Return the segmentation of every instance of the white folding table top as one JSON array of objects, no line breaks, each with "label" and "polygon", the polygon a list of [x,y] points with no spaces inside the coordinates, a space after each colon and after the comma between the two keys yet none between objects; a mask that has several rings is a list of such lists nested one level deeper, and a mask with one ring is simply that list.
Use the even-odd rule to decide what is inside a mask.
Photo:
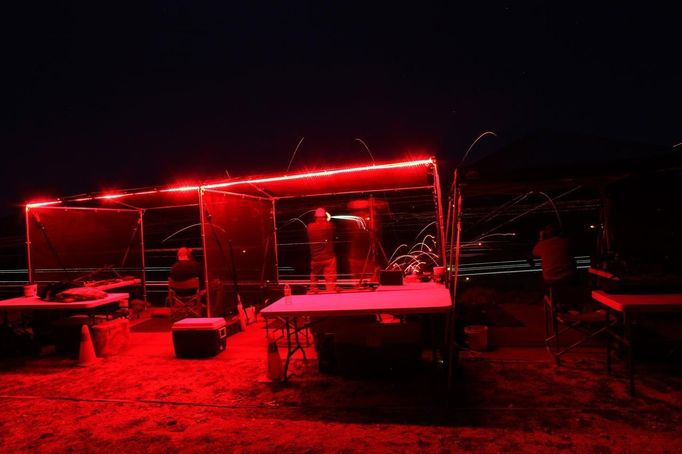
[{"label": "white folding table top", "polygon": [[449,311],[452,307],[449,291],[442,284],[429,283],[411,283],[400,286],[380,286],[374,291],[344,291],[337,293],[328,293],[297,295],[292,295],[289,302],[284,296],[259,312],[265,317],[298,316],[334,316],[367,315],[382,313],[404,314],[413,313],[440,313]]}]

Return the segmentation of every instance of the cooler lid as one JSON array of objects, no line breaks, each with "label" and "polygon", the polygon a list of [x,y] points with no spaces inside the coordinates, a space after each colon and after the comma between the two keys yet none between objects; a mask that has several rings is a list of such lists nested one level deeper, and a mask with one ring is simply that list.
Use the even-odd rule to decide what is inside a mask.
[{"label": "cooler lid", "polygon": [[224,318],[185,318],[174,323],[171,330],[203,329],[218,329],[226,326],[226,322]]}]

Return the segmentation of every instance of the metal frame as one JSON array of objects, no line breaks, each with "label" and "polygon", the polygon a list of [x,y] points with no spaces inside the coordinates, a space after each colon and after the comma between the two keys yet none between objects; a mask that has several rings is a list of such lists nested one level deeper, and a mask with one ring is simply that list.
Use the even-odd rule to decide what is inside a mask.
[{"label": "metal frame", "polygon": [[[31,256],[31,244],[28,215],[32,208],[48,208],[83,210],[139,211],[140,215],[141,258],[143,294],[146,302],[148,282],[146,276],[144,229],[144,216],[147,210],[195,206],[194,202],[175,205],[162,204],[158,206],[138,206],[122,203],[120,199],[134,196],[162,194],[197,191],[199,215],[201,226],[201,245],[206,251],[206,226],[204,193],[207,189],[213,192],[272,201],[275,271],[276,282],[280,284],[278,246],[277,217],[277,200],[318,196],[412,190],[417,189],[432,189],[435,200],[437,238],[440,242],[441,263],[445,265],[447,260],[446,249],[447,237],[443,227],[443,211],[440,184],[437,165],[433,158],[398,162],[393,163],[343,168],[274,177],[257,178],[246,180],[230,180],[208,184],[136,190],[114,194],[101,194],[83,195],[49,201],[31,203],[25,204],[29,281],[33,281],[33,274]],[[258,187],[258,183],[285,181],[314,177],[322,177],[340,174],[414,166],[427,165],[433,180],[433,184],[367,190],[359,189],[346,189],[340,192],[323,192],[281,196],[270,195],[264,190]],[[260,197],[245,193],[220,190],[224,188],[235,188],[244,185],[259,191],[268,197]],[[78,203],[103,203],[108,201],[121,204],[127,208],[91,207],[74,206]],[[211,299],[209,290],[208,273],[205,273],[207,315],[210,316]],[[204,253],[204,269],[207,270],[207,259]],[[356,186],[362,189],[362,182]]]},{"label": "metal frame", "polygon": [[206,250],[206,223],[205,219],[204,196],[204,188],[199,188],[199,208],[200,212],[201,234],[202,247],[204,252],[203,254],[204,276],[204,283],[206,291],[206,307],[207,317],[211,317],[211,300],[209,282],[207,268],[208,268]]},{"label": "metal frame", "polygon": [[38,205],[27,204],[25,207],[25,216],[27,255],[27,263],[29,283],[34,283],[34,273],[32,264],[31,249],[29,213],[33,208],[48,209],[53,209],[81,211],[113,211],[138,212],[139,216],[138,220],[140,227],[141,267],[141,278],[145,302],[147,294],[146,287],[146,283],[145,262],[144,257],[145,253],[144,242],[144,223],[143,221],[144,209],[132,207],[128,208],[87,207],[61,206],[51,206],[54,204],[36,204]]}]

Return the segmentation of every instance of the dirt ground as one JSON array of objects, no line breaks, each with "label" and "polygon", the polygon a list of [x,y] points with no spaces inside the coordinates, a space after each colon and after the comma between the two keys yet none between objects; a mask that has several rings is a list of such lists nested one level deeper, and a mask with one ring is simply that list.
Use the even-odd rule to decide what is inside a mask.
[{"label": "dirt ground", "polygon": [[603,356],[589,350],[567,357],[565,365],[558,370],[543,349],[504,349],[488,353],[462,353],[448,404],[442,371],[431,362],[410,370],[387,370],[373,376],[348,376],[320,373],[312,349],[306,362],[298,355],[292,365],[289,384],[266,382],[266,341],[262,321],[228,338],[227,351],[209,359],[180,359],[175,357],[170,332],[132,332],[128,348],[121,354],[101,359],[89,367],[75,367],[73,358],[51,355],[38,358],[3,362],[0,386],[0,442],[2,452],[426,452],[472,451],[477,452],[682,452],[682,378],[669,370],[643,369],[638,377],[636,398],[627,395],[623,370],[617,369],[614,377],[606,376]]}]

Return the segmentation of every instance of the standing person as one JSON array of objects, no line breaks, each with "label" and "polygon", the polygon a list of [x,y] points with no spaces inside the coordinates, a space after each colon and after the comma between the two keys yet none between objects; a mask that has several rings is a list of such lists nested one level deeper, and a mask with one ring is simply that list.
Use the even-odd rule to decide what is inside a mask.
[{"label": "standing person", "polygon": [[311,261],[311,292],[316,293],[319,291],[318,286],[318,276],[323,273],[325,280],[326,290],[331,291],[335,290],[337,268],[337,264],[333,241],[334,239],[334,227],[328,218],[328,214],[324,208],[318,208],[315,212],[315,221],[307,225],[307,234],[310,247]]}]

